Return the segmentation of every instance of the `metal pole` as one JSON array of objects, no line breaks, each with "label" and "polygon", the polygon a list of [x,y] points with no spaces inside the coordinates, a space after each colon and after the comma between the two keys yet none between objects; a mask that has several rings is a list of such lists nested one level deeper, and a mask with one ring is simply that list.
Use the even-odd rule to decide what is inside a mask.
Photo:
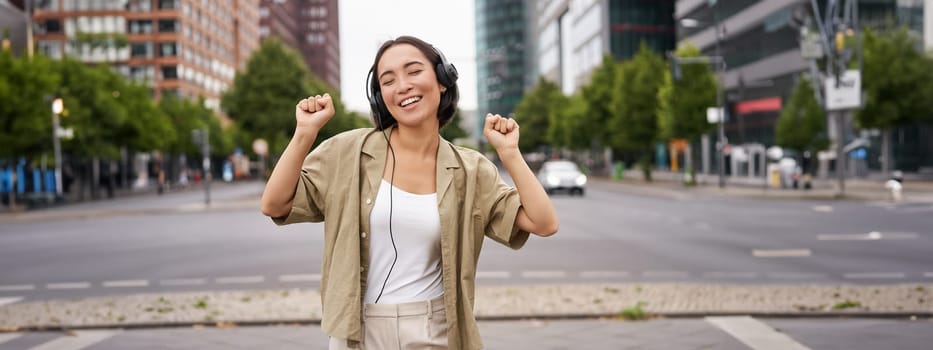
[{"label": "metal pole", "polygon": [[724,75],[725,61],[721,54],[720,44],[722,32],[720,26],[717,13],[715,8],[713,8],[714,26],[716,40],[715,43],[715,57],[719,58],[717,65],[717,85],[718,131],[718,156],[719,188],[725,188],[725,156],[724,152],[725,148],[724,113],[724,97],[722,76]]},{"label": "metal pole", "polygon": [[202,146],[203,160],[202,164],[204,173],[205,195],[205,204],[210,206],[210,184],[212,176],[211,175],[210,147],[209,138],[209,129],[205,128],[202,134]]},{"label": "metal pole", "polygon": [[27,42],[27,46],[26,50],[28,58],[32,58],[33,54],[33,35],[32,12],[32,0],[25,0],[24,5],[27,26],[26,30]]},{"label": "metal pole", "polygon": [[62,197],[62,177],[61,173],[62,163],[62,159],[59,132],[60,126],[58,113],[53,112],[52,115],[53,133],[52,131],[54,152],[55,172],[55,184],[56,198]]},{"label": "metal pole", "polygon": [[845,196],[845,181],[846,167],[845,140],[846,122],[847,116],[850,112],[850,110],[843,111],[838,111],[834,112],[837,118],[836,170],[836,173],[838,181],[838,191],[837,196],[841,197]]}]

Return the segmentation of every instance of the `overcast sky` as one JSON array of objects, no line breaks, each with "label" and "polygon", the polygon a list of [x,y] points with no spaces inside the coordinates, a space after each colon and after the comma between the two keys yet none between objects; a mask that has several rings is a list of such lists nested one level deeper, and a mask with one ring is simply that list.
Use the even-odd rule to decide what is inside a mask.
[{"label": "overcast sky", "polygon": [[460,108],[468,110],[476,108],[476,82],[474,4],[472,0],[398,0],[388,1],[366,0],[340,0],[339,5],[341,72],[341,92],[343,100],[349,109],[369,116],[369,105],[365,95],[365,79],[379,46],[385,41],[403,35],[416,36],[432,44],[444,53],[445,57],[457,67],[459,74],[458,84],[460,89]]}]

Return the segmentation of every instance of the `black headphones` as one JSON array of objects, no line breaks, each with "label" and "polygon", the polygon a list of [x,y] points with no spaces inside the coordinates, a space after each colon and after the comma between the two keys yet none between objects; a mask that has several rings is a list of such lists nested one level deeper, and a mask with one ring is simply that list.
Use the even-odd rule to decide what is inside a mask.
[{"label": "black headphones", "polygon": [[[370,70],[367,76],[367,97],[369,101],[373,118],[379,128],[392,125],[394,119],[388,110],[381,93],[378,81],[374,77],[376,66],[374,65]],[[435,47],[431,45],[432,50],[439,56],[440,61],[435,67],[436,78],[441,85],[449,89],[455,85],[459,75],[455,66],[446,59],[442,52]],[[445,97],[442,92],[441,97],[442,105]]]}]

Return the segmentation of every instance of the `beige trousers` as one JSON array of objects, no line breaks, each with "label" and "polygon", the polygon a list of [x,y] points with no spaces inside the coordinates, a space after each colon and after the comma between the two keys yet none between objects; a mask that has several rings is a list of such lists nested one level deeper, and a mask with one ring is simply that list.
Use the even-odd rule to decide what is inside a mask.
[{"label": "beige trousers", "polygon": [[363,308],[363,320],[362,324],[364,337],[363,342],[356,342],[330,337],[329,350],[409,350],[448,349],[447,327],[443,296],[430,300],[426,301],[397,304],[366,304]]}]

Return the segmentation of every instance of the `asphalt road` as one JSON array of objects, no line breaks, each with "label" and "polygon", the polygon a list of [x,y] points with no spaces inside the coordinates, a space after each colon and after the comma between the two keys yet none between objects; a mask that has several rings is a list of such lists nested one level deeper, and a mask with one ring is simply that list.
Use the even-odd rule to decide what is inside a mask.
[{"label": "asphalt road", "polygon": [[[558,234],[549,238],[532,237],[523,249],[515,252],[487,239],[478,271],[479,285],[619,282],[778,283],[861,283],[886,284],[933,281],[933,215],[927,212],[854,201],[804,201],[670,195],[651,196],[635,194],[609,182],[593,181],[584,197],[553,195],[562,224]],[[322,224],[302,224],[278,227],[258,212],[259,183],[214,186],[212,208],[205,210],[202,192],[195,191],[139,196],[81,204],[29,213],[32,217],[13,219],[8,214],[0,215],[0,300],[34,300],[139,293],[228,289],[317,288],[322,254]]]}]

